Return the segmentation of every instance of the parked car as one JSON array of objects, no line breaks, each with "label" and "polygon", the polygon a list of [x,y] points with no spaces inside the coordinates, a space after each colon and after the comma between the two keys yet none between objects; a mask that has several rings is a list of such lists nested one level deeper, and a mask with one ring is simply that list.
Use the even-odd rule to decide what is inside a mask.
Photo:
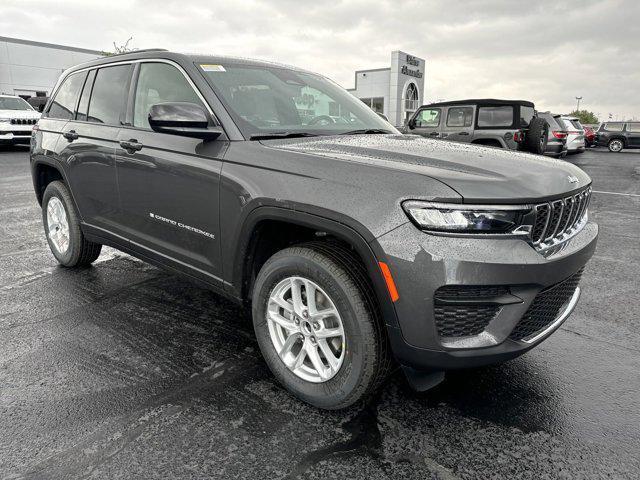
[{"label": "parked car", "polygon": [[558,158],[566,156],[567,152],[567,148],[566,144],[567,138],[567,130],[560,118],[560,115],[555,115],[548,112],[537,112],[538,117],[543,118],[549,124],[548,139],[544,155],[550,156]]},{"label": "parked car", "polygon": [[43,111],[45,106],[48,101],[49,97],[45,96],[32,96],[26,100],[36,111],[41,112]]},{"label": "parked car", "polygon": [[[577,166],[485,147],[441,142],[402,134],[354,96],[321,75],[271,63],[226,57],[186,55],[157,50],[104,57],[64,71],[33,137],[30,158],[35,194],[42,208],[44,234],[58,263],[70,268],[91,264],[99,256],[102,245],[109,245],[154,264],[182,274],[251,309],[257,343],[273,375],[294,395],[318,407],[337,410],[373,394],[397,361],[415,388],[424,390],[442,381],[445,370],[499,363],[523,354],[550,336],[562,324],[578,302],[580,276],[595,247],[599,228],[587,218],[592,179]],[[317,117],[309,117],[307,104],[295,104],[302,92],[312,96]],[[341,114],[327,123],[323,111],[332,104]],[[480,116],[497,120],[506,110]],[[238,319],[228,318],[230,330]]]},{"label": "parked car", "polygon": [[533,103],[519,100],[475,99],[470,99],[429,104],[418,109],[408,122],[404,132],[420,135],[426,137],[491,146],[506,149],[542,154],[546,151],[549,127],[545,120],[537,117]]},{"label": "parked car", "polygon": [[19,97],[10,95],[0,95],[0,145],[15,144],[29,144],[33,127],[37,122],[40,117],[40,113],[36,112],[26,101]]},{"label": "parked car", "polygon": [[598,146],[606,146],[612,152],[619,152],[625,149],[635,149],[640,148],[640,122],[606,122],[601,125],[597,133],[596,142]]},{"label": "parked car", "polygon": [[596,133],[595,129],[589,126],[583,126],[585,141],[585,147],[588,148],[596,146]]},{"label": "parked car", "polygon": [[567,131],[567,149],[569,154],[575,154],[584,153],[585,149],[585,137],[583,128],[578,118],[566,116],[562,116],[561,119],[565,124]]}]

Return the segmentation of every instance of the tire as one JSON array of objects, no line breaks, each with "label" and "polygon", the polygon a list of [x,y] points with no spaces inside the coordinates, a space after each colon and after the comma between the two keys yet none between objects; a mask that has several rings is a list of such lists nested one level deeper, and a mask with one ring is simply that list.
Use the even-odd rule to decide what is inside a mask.
[{"label": "tire", "polygon": [[624,147],[624,142],[620,139],[617,138],[610,140],[607,145],[608,148],[610,152],[617,153],[621,152]]},{"label": "tire", "polygon": [[54,181],[49,184],[45,190],[42,201],[42,210],[44,230],[50,248],[57,261],[64,267],[80,267],[89,265],[97,259],[100,254],[102,245],[88,241],[84,236],[80,227],[79,217],[68,189],[65,184],[60,181]]},{"label": "tire", "polygon": [[548,140],[549,125],[545,119],[536,116],[531,122],[527,133],[526,144],[528,151],[535,154],[542,154],[545,152]]},{"label": "tire", "polygon": [[[255,282],[252,301],[252,313],[255,332],[261,350],[267,364],[278,381],[296,397],[318,408],[333,410],[345,408],[372,395],[387,377],[392,365],[387,337],[366,272],[349,250],[337,244],[314,242],[284,249],[273,255],[262,267]],[[309,323],[313,316],[292,315],[300,321],[299,326],[292,326],[293,330],[286,330],[282,327],[275,328],[273,321],[266,319],[274,305],[286,320],[291,314],[272,302],[281,288],[288,288],[294,278],[310,282],[319,288],[313,298],[323,300],[327,296],[340,317],[329,317],[322,322],[341,322],[344,337],[332,339],[334,349],[339,351],[342,359],[339,367],[330,372],[331,378],[306,378],[314,372],[314,364],[309,354],[304,353],[304,363],[299,367],[294,367],[297,357],[294,346],[288,359],[294,366],[288,367],[277,351],[278,332],[298,336],[299,356],[304,346],[320,351],[320,336],[328,323],[323,323],[319,331],[304,332],[305,319],[310,330],[319,326]],[[322,366],[329,365],[328,357],[324,355]],[[293,311],[291,299],[287,299],[287,306]],[[316,332],[318,345],[311,343]],[[340,349],[336,345],[336,340],[342,341]]]}]

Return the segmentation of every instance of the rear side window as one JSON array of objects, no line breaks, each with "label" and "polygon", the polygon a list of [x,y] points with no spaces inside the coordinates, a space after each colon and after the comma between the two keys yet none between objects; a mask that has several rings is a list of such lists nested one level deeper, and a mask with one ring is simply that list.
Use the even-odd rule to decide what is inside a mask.
[{"label": "rear side window", "polygon": [[121,120],[124,116],[124,110],[128,89],[129,74],[131,65],[120,65],[111,67],[101,68],[97,71],[89,104],[88,117],[88,121],[113,125],[119,125]]},{"label": "rear side window", "polygon": [[479,107],[478,120],[478,127],[508,127],[513,124],[514,114],[512,106],[487,106],[485,107]]},{"label": "rear side window", "polygon": [[623,129],[624,124],[617,123],[606,123],[608,124],[604,124],[604,129],[608,131],[613,131],[617,132],[618,131],[622,131]]},{"label": "rear side window", "polygon": [[446,125],[453,127],[468,127],[472,125],[473,111],[473,107],[450,107],[447,116],[447,120]]},{"label": "rear side window", "polygon": [[439,126],[440,122],[440,116],[441,110],[438,108],[434,108],[430,109],[424,109],[419,112],[415,118],[415,127],[435,127]]},{"label": "rear side window", "polygon": [[163,63],[143,63],[140,67],[135,96],[133,126],[144,128],[150,128],[148,117],[149,111],[152,105],[168,102],[187,102],[196,104],[204,108],[203,104],[194,90],[180,71],[173,66]]},{"label": "rear side window", "polygon": [[628,123],[627,126],[626,130],[629,132],[636,133],[640,133],[640,123]]},{"label": "rear side window", "polygon": [[578,120],[571,120],[570,122],[572,126],[578,130],[582,131],[584,129]]},{"label": "rear side window", "polygon": [[46,116],[50,118],[54,118],[66,120],[72,119],[75,115],[75,109],[79,94],[84,82],[86,76],[86,72],[80,72],[69,75],[63,82],[56,94],[53,100]]}]

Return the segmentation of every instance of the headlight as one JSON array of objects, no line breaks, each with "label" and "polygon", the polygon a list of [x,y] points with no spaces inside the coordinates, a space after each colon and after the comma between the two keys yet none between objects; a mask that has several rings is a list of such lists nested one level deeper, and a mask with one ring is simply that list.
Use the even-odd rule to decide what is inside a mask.
[{"label": "headlight", "polygon": [[408,201],[403,203],[403,207],[410,219],[421,228],[427,230],[447,232],[469,233],[528,234],[531,229],[531,225],[526,225],[522,223],[525,216],[531,209],[523,205],[513,206],[508,205],[500,206],[491,206],[437,203],[418,201]]}]

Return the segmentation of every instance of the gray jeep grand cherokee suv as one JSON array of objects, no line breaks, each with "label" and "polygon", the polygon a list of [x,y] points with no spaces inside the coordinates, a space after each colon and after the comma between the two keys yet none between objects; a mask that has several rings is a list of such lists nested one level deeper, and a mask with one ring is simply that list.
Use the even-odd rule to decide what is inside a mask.
[{"label": "gray jeep grand cherokee suv", "polygon": [[578,301],[580,274],[595,248],[598,229],[587,217],[591,180],[582,170],[570,164],[525,154],[465,144],[450,144],[401,134],[354,97],[321,75],[285,66],[235,58],[185,55],[157,50],[107,57],[71,68],[62,75],[31,141],[31,165],[36,196],[42,207],[45,234],[54,256],[65,267],[88,265],[98,257],[102,245],[110,245],[156,265],[179,272],[252,309],[256,338],[265,359],[276,378],[296,396],[320,408],[343,408],[374,392],[394,365],[400,365],[415,388],[425,389],[438,383],[446,370],[504,362],[525,352],[547,338],[569,315]]}]

